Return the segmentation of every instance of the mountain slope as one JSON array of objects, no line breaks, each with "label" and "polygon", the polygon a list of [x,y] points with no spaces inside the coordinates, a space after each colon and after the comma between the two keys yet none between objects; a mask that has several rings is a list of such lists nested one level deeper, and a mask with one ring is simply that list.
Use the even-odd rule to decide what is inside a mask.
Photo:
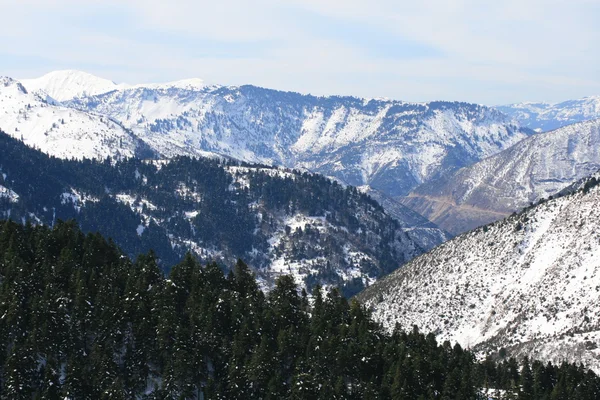
[{"label": "mountain slope", "polygon": [[[61,104],[96,115],[106,115],[129,129],[151,149],[164,156],[218,154],[242,160],[303,169],[334,177],[344,183],[364,187],[372,193],[380,193],[382,202],[400,221],[415,220],[414,214],[398,203],[394,197],[408,194],[414,187],[494,154],[526,137],[532,132],[519,128],[512,120],[496,110],[482,106],[464,103],[436,102],[419,104],[388,100],[371,100],[348,97],[317,97],[276,91],[250,86],[233,87],[207,86],[200,80],[187,80],[173,83],[124,86],[99,95],[78,97]],[[421,220],[410,225],[412,237],[425,249],[431,248],[447,238],[438,228]],[[71,88],[67,80],[63,80],[65,95],[60,98],[70,97],[78,88]]]},{"label": "mountain slope", "polygon": [[153,249],[168,269],[189,250],[203,260],[219,259],[230,265],[238,258],[243,258],[252,266],[267,288],[280,274],[292,274],[300,285],[310,288],[318,283],[325,286],[340,286],[347,295],[352,294],[421,253],[422,249],[404,231],[401,224],[385,213],[380,205],[353,187],[345,187],[322,176],[289,170],[240,164],[216,159],[178,157],[168,161],[152,162],[130,159],[115,163],[88,160],[83,162],[52,159],[3,134],[0,139],[0,216],[23,222],[29,221],[51,225],[58,219],[76,219],[85,231],[98,231],[111,238],[131,256]]},{"label": "mountain slope", "polygon": [[600,120],[592,120],[571,125],[549,132],[534,135],[495,155],[458,171],[447,178],[429,182],[419,187],[400,202],[452,233],[457,234],[498,219],[524,207],[531,203],[554,194],[570,184],[592,173],[600,168]]},{"label": "mountain slope", "polygon": [[70,107],[111,116],[130,129],[158,152],[167,156],[182,154],[193,155],[201,151],[222,154],[241,160],[304,168],[338,178],[351,185],[366,185],[392,196],[403,195],[421,183],[494,154],[526,137],[530,131],[519,129],[511,119],[494,109],[465,103],[434,102],[421,104],[387,100],[370,100],[347,97],[317,97],[276,91],[250,86],[233,87],[207,86],[192,90],[177,88],[154,88],[143,86],[75,99],[67,103]]},{"label": "mountain slope", "polygon": [[598,235],[600,216],[600,187],[596,176],[585,182],[581,190],[543,203],[498,222],[461,235],[412,261],[404,267],[377,282],[358,296],[359,300],[374,308],[374,316],[391,330],[396,322],[404,326],[417,325],[427,332],[434,332],[442,339],[448,339],[485,353],[506,349],[508,355],[526,356],[544,360],[566,360],[579,362],[600,371],[600,287],[600,239]]},{"label": "mountain slope", "polygon": [[539,131],[550,131],[571,124],[588,120],[600,118],[600,96],[590,96],[582,99],[565,101],[560,103],[551,104],[549,103],[522,103],[496,107],[497,109],[519,121],[520,125]]},{"label": "mountain slope", "polygon": [[450,239],[453,235],[441,229],[436,225],[421,215],[402,204],[397,200],[387,196],[380,192],[366,187],[361,187],[359,189],[381,204],[387,213],[398,221],[403,229],[412,240],[421,248],[425,251],[430,250],[436,246]]},{"label": "mountain slope", "polygon": [[141,141],[115,121],[107,117],[84,112],[72,109],[46,101],[37,95],[29,92],[18,82],[10,78],[0,77],[0,128],[14,137],[20,139],[26,144],[54,156],[65,158],[93,158],[102,159],[109,156],[115,158],[132,157],[141,149],[147,147]]}]

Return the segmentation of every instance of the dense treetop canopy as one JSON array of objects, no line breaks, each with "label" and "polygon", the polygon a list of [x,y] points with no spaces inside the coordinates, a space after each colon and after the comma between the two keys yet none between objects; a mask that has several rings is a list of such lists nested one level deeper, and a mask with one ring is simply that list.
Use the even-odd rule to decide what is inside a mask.
[{"label": "dense treetop canopy", "polygon": [[285,399],[480,399],[482,390],[519,399],[597,399],[600,393],[600,381],[594,373],[569,363],[558,366],[531,361],[476,362],[472,353],[448,342],[439,345],[432,334],[422,335],[415,326],[407,331],[398,327],[392,335],[386,335],[357,301],[348,301],[335,289],[325,294],[318,286],[311,297],[299,290],[290,276],[281,276],[270,293],[261,292],[251,271],[239,260],[227,275],[215,263],[202,266],[189,254],[165,277],[151,252],[132,261],[112,242],[97,234],[83,234],[74,222],[59,222],[53,227],[22,225],[7,221],[0,224],[0,397],[15,399],[198,399]]}]

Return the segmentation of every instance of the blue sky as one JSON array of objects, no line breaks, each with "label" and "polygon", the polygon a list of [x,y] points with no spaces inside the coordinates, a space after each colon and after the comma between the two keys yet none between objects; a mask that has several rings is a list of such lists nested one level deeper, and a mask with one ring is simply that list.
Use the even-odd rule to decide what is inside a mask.
[{"label": "blue sky", "polygon": [[55,69],[80,69],[117,82],[137,83],[166,81],[195,77],[219,84],[249,84],[321,95],[338,94],[372,97],[386,97],[410,101],[457,100],[493,104],[527,101],[556,101],[600,94],[600,0],[505,0],[501,1],[441,0],[409,1],[393,0],[253,0],[186,1],[180,0],[0,0],[3,22],[0,26],[0,74],[20,78],[36,77]]}]

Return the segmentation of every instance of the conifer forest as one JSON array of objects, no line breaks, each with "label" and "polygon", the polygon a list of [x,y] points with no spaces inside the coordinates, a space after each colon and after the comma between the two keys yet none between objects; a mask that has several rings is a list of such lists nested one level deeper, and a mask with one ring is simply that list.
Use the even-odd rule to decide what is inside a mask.
[{"label": "conifer forest", "polygon": [[392,334],[386,334],[357,301],[344,298],[336,288],[325,293],[318,285],[310,296],[298,287],[290,276],[281,275],[270,292],[262,292],[249,268],[241,260],[226,270],[214,263],[202,265],[189,254],[165,276],[151,251],[131,261],[114,243],[98,234],[83,234],[74,221],[59,222],[52,228],[4,221],[0,225],[0,397],[7,399],[398,399],[467,399],[500,398],[559,400],[599,399],[600,379],[592,372],[574,364],[552,365],[526,359],[476,360],[471,352],[449,342],[437,343],[434,334],[422,335],[416,327],[397,327]]}]

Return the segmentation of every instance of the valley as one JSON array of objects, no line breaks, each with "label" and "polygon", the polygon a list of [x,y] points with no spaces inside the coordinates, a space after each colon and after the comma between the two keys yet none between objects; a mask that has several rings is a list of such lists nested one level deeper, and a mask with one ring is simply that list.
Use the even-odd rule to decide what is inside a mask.
[{"label": "valley", "polygon": [[[434,335],[446,351],[472,351],[479,361],[472,377],[480,385],[492,381],[497,390],[518,392],[513,383],[486,375],[485,362],[501,371],[536,359],[532,367],[541,375],[541,362],[581,364],[600,372],[600,312],[595,302],[600,285],[597,261],[600,248],[597,232],[599,116],[595,97],[553,104],[521,104],[493,107],[461,102],[434,101],[421,103],[342,96],[315,96],[248,86],[209,85],[196,78],[161,84],[120,84],[79,71],[67,70],[19,81],[5,77],[0,81],[0,200],[0,215],[23,226],[56,229],[75,223],[83,233],[107,236],[127,258],[150,257],[166,277],[193,262],[234,275],[241,264],[256,281],[256,288],[276,306],[271,294],[288,278],[289,292],[304,293],[307,304],[329,291],[331,306],[362,307],[379,338],[412,333],[411,340],[427,340]],[[183,383],[189,376],[139,372],[159,388],[163,375]],[[390,378],[381,393],[411,386]],[[357,384],[346,389],[359,396],[367,393]],[[261,382],[263,392],[267,381],[245,377],[239,383]],[[362,379],[340,371],[346,381]],[[346,305],[334,296],[355,298]],[[230,387],[210,391],[233,393],[237,390]],[[206,375],[223,384],[210,368]],[[210,357],[226,357],[213,349]]]}]

